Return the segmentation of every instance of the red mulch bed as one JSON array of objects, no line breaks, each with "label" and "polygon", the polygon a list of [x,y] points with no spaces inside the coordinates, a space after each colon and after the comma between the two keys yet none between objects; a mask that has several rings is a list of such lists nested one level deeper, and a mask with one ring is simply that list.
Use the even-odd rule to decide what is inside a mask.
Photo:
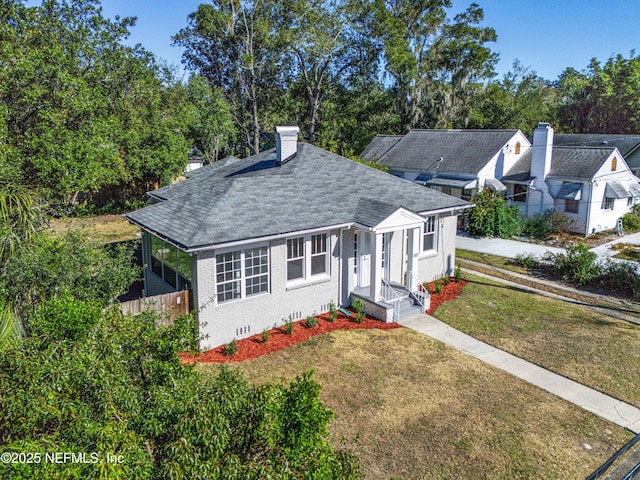
[{"label": "red mulch bed", "polygon": [[[319,321],[313,328],[306,328],[304,319],[296,322],[291,336],[285,333],[284,327],[275,328],[269,331],[269,339],[265,344],[262,340],[260,333],[251,337],[236,341],[238,352],[231,358],[223,354],[224,345],[198,354],[184,353],[179,354],[184,363],[235,363],[256,358],[269,353],[275,352],[305,341],[314,336],[338,330],[369,329],[387,330],[402,327],[396,323],[386,323],[368,316],[359,324],[353,321],[354,317],[347,317],[338,311],[337,319],[333,323],[328,320],[328,313],[317,316]],[[459,294],[462,288],[467,282],[463,280],[459,283],[452,281],[447,285],[443,285],[441,293],[431,293],[431,306],[427,313],[432,315],[437,307],[456,298]],[[430,292],[435,292],[433,284],[429,284]]]},{"label": "red mulch bed", "polygon": [[433,315],[436,309],[441,305],[458,297],[463,287],[469,282],[463,279],[459,282],[452,281],[447,285],[443,285],[442,291],[439,293],[435,293],[435,287],[433,283],[429,283],[429,291],[431,296],[430,307],[426,313],[430,315]]}]

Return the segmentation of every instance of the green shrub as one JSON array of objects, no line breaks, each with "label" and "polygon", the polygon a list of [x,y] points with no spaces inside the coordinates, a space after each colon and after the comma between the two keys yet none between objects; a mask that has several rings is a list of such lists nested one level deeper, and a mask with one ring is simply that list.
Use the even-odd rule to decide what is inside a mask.
[{"label": "green shrub", "polygon": [[623,262],[608,260],[601,268],[602,272],[600,277],[598,286],[604,290],[623,296],[631,298],[640,298],[640,274],[638,264],[634,262]]},{"label": "green shrub", "polygon": [[293,332],[294,328],[294,324],[290,316],[289,318],[284,324],[284,329],[286,334],[291,335]]},{"label": "green shrub", "polygon": [[460,266],[458,265],[455,270],[455,277],[454,275],[455,282],[459,283],[461,281],[462,277],[462,270]]},{"label": "green shrub", "polygon": [[519,207],[511,205],[507,205],[501,193],[485,188],[478,193],[473,199],[474,207],[465,211],[464,216],[465,222],[467,226],[467,232],[471,235],[483,237],[494,237],[507,238],[511,236],[520,234],[522,230],[522,221]]},{"label": "green shrub", "polygon": [[536,255],[531,253],[525,254],[517,254],[514,259],[514,263],[525,267],[530,269],[534,269],[540,267],[540,261]]},{"label": "green shrub", "polygon": [[554,258],[555,261],[551,264],[555,274],[560,277],[565,281],[581,286],[585,285],[592,281],[601,274],[601,270],[596,261],[597,255],[589,250],[585,244],[581,243],[567,248],[567,254],[557,254]]},{"label": "green shrub", "polygon": [[365,315],[364,306],[364,305],[361,299],[357,298],[356,298],[353,303],[353,307],[356,312],[356,317],[355,315],[354,321],[357,323],[362,323],[363,320]]},{"label": "green shrub", "polygon": [[[152,478],[291,479],[314,478],[349,480],[359,478],[357,463],[352,455],[330,444],[327,435],[331,412],[320,400],[320,387],[308,373],[287,384],[252,385],[239,372],[224,368],[216,369],[217,374],[205,375],[180,361],[174,340],[174,327],[157,326],[156,315],[145,313],[135,317],[123,316],[117,311],[108,310],[87,336],[73,342],[43,342],[38,336],[27,337],[0,355],[0,422],[3,438],[3,450],[11,452],[30,451],[44,454],[60,451],[80,452],[96,447],[122,455],[126,462],[108,464],[104,478]],[[70,462],[57,464],[54,472],[49,464],[4,464],[0,463],[0,478],[48,479],[55,478],[95,478],[98,465]]]},{"label": "green shrub", "polygon": [[444,285],[448,285],[450,283],[450,279],[449,276],[445,276],[444,278],[443,276],[442,282]]},{"label": "green shrub", "polygon": [[87,300],[78,300],[69,293],[65,292],[44,302],[38,309],[36,315],[32,319],[30,323],[32,335],[43,336],[53,340],[77,340],[87,335],[88,331],[95,326],[100,319],[102,312],[102,306],[95,302]]},{"label": "green shrub", "polygon": [[337,318],[337,311],[335,303],[332,300],[329,304],[329,321],[334,323]]},{"label": "green shrub", "polygon": [[261,339],[263,343],[267,343],[269,339],[270,335],[268,330],[263,330],[261,334]]},{"label": "green shrub", "polygon": [[565,233],[571,231],[575,224],[575,220],[564,212],[556,211],[550,209],[542,213],[537,213],[530,217],[523,220],[523,233],[535,239],[544,240],[552,233]]},{"label": "green shrub", "polygon": [[575,225],[575,220],[568,215],[564,212],[552,210],[548,213],[550,229],[550,233],[565,233],[570,232]]},{"label": "green shrub", "polygon": [[622,221],[625,231],[629,232],[633,232],[640,231],[640,204],[633,206],[632,211],[622,216]]},{"label": "green shrub", "polygon": [[237,353],[237,344],[235,339],[234,339],[229,343],[224,345],[223,350],[223,355],[224,355],[231,358]]},{"label": "green shrub", "polygon": [[441,293],[443,288],[443,285],[441,281],[438,281],[434,282],[434,287],[435,293]]},{"label": "green shrub", "polygon": [[315,317],[310,315],[311,316],[307,316],[305,322],[305,326],[308,328],[312,328],[317,325],[318,321],[319,320]]},{"label": "green shrub", "polygon": [[523,220],[523,233],[535,239],[543,240],[547,238],[551,231],[550,221],[548,215],[537,213]]}]

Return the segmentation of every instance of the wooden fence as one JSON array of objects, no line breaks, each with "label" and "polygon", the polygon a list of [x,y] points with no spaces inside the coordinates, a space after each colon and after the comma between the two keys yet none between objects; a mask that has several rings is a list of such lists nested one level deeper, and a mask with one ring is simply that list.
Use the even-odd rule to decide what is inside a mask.
[{"label": "wooden fence", "polygon": [[151,310],[161,314],[158,319],[158,323],[164,325],[171,325],[175,319],[181,315],[189,313],[190,309],[190,297],[191,291],[185,289],[184,291],[176,292],[133,300],[121,303],[121,310],[124,315],[135,315],[147,310]]}]

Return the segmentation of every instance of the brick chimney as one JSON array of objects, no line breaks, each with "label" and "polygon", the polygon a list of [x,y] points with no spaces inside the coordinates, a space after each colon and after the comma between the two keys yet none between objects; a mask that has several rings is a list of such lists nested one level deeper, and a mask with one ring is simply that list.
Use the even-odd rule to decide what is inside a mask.
[{"label": "brick chimney", "polygon": [[538,184],[544,181],[550,170],[551,166],[553,143],[554,131],[549,123],[539,123],[533,134],[533,142],[531,168],[531,176],[535,178],[535,183]]},{"label": "brick chimney", "polygon": [[276,151],[276,161],[279,166],[285,163],[297,153],[297,146],[299,127],[295,126],[276,126],[275,129]]}]

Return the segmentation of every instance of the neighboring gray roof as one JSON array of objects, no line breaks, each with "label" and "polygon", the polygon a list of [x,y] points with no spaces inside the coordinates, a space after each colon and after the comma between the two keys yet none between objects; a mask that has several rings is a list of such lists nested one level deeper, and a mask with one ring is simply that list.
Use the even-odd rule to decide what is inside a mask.
[{"label": "neighboring gray roof", "polygon": [[399,141],[404,137],[401,135],[377,135],[363,151],[360,156],[362,158],[368,161],[370,161],[381,158],[383,155]]},{"label": "neighboring gray roof", "polygon": [[554,146],[600,147],[616,147],[624,157],[640,146],[640,135],[606,134],[560,134],[556,133],[554,136]]},{"label": "neighboring gray roof", "polygon": [[640,168],[640,135],[614,134],[554,134],[554,145],[561,146],[576,146],[591,147],[595,146],[602,147],[604,146],[617,148],[629,166],[633,169]]},{"label": "neighboring gray roof", "polygon": [[274,149],[244,159],[233,161],[221,166],[214,164],[201,168],[204,172],[151,193],[163,201],[126,215],[129,220],[187,249],[243,240],[359,221],[374,222],[379,218],[375,211],[378,204],[382,215],[401,207],[414,212],[421,212],[466,206],[467,202],[371,168],[306,143],[298,143],[298,153],[283,165],[277,167]]},{"label": "neighboring gray roof", "polygon": [[[412,130],[398,141],[383,154],[379,155],[380,163],[390,168],[398,168],[427,171],[454,172],[477,175],[490,159],[498,153],[502,147],[508,143],[519,130]],[[361,155],[366,159],[365,152],[377,150],[378,146],[370,144]]]},{"label": "neighboring gray roof", "polygon": [[[606,159],[613,153],[615,147],[559,147],[553,146],[551,168],[548,177],[572,178],[586,180],[593,178]],[[530,173],[532,154],[533,149],[530,149],[523,154],[513,167],[503,176],[502,181],[527,181],[530,177]]]}]

